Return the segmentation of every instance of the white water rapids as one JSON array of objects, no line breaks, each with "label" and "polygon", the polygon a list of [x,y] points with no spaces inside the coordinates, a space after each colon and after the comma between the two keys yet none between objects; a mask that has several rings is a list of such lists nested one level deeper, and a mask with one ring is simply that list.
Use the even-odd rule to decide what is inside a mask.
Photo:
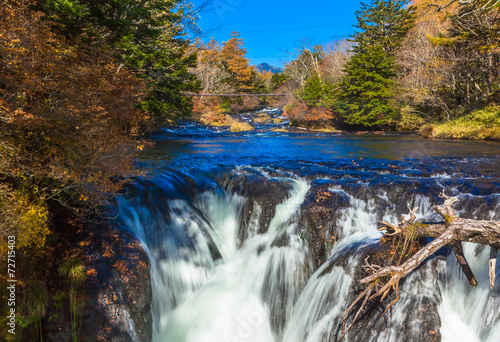
[{"label": "white water rapids", "polygon": [[[254,226],[244,242],[238,239],[243,205],[248,199],[228,191],[206,191],[197,195],[191,203],[180,198],[162,201],[151,199],[154,204],[119,202],[120,216],[129,230],[140,240],[150,259],[153,294],[153,341],[158,342],[306,342],[335,341],[338,327],[349,304],[354,269],[361,260],[354,250],[377,244],[381,236],[376,224],[383,220],[394,223],[398,220],[391,210],[381,213],[376,211],[370,200],[365,201],[348,194],[350,205],[341,211],[337,225],[340,239],[331,250],[329,260],[315,271],[307,240],[298,224],[301,206],[311,185],[305,179],[281,179],[292,184],[288,199],[276,207],[275,215],[262,235]],[[401,287],[401,299],[395,306],[385,329],[372,328],[365,341],[401,341],[401,331],[406,330],[404,337],[420,333],[418,315],[411,309],[419,306],[419,301],[430,301],[438,304],[442,341],[500,342],[500,290],[498,284],[493,291],[489,291],[487,277],[487,262],[489,250],[466,244],[465,253],[480,285],[473,289],[461,275],[453,256],[434,260],[434,267],[428,263],[412,274]],[[417,196],[412,204],[420,207],[419,218],[433,213],[428,197]],[[214,262],[212,243],[222,256]],[[345,341],[359,341],[354,335],[348,334]],[[498,219],[498,213],[492,212],[490,219]],[[254,225],[259,221],[253,218]]]}]

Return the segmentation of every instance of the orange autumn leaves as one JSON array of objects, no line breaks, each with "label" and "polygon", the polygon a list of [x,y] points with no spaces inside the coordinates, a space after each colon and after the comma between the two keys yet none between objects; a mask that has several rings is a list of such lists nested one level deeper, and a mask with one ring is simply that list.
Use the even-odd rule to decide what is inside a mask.
[{"label": "orange autumn leaves", "polygon": [[[124,146],[129,145],[128,149],[137,145],[133,136],[139,133],[148,120],[146,114],[137,108],[144,89],[144,83],[122,70],[105,51],[93,50],[85,51],[76,46],[69,45],[64,39],[54,34],[38,13],[14,5],[3,8],[0,19],[0,74],[2,113],[5,122],[1,128],[19,150],[17,157],[30,164],[30,171],[43,173],[47,176],[64,177],[74,172],[75,179],[91,175],[95,172],[118,171],[112,160],[123,158]],[[29,162],[24,154],[29,153]],[[18,2],[9,0],[12,5]]]},{"label": "orange autumn leaves", "polygon": [[233,76],[235,81],[235,85],[239,91],[247,91],[253,89],[252,81],[256,74],[253,66],[249,65],[249,61],[245,56],[247,51],[243,46],[243,40],[239,38],[237,33],[233,32],[231,35],[232,38],[227,41],[222,48],[221,53],[221,57],[227,65],[227,68]]},{"label": "orange autumn leaves", "polygon": [[239,38],[239,34],[233,31],[229,40],[220,44],[212,38],[206,45],[199,38],[196,42],[196,50],[199,56],[197,68],[194,71],[202,83],[202,89],[203,93],[218,93],[225,92],[229,93],[246,92],[251,92],[254,88],[257,74],[253,67],[249,63],[249,59],[245,57],[247,52],[243,45],[243,39]]},{"label": "orange autumn leaves", "polygon": [[[198,53],[198,63],[193,72],[201,82],[201,94],[237,94],[241,93],[246,94],[258,92],[264,92],[263,85],[263,81],[259,75],[246,57],[247,52],[243,45],[243,41],[236,32],[233,32],[229,40],[220,44],[212,38],[207,44],[203,43],[200,39],[196,40],[195,45],[191,48]],[[229,112],[251,109],[257,106],[260,101],[256,98],[205,98],[195,98],[193,102],[194,107],[193,112],[197,115],[201,115],[204,122],[215,124],[224,120],[225,115]]]},{"label": "orange autumn leaves", "polygon": [[118,66],[111,53],[97,46],[80,46],[70,43],[52,30],[50,24],[44,20],[42,14],[33,10],[35,4],[29,1],[5,0],[0,10],[0,160],[0,195],[7,200],[0,202],[0,216],[7,218],[20,202],[28,218],[37,214],[38,224],[2,227],[0,234],[9,234],[17,228],[16,235],[25,233],[30,237],[24,245],[28,246],[32,243],[38,246],[48,232],[45,223],[47,216],[44,201],[50,198],[60,200],[70,192],[77,192],[75,201],[98,197],[108,191],[119,189],[119,182],[111,181],[111,177],[128,173],[138,146],[144,145],[138,137],[148,123],[148,115],[137,107],[144,97],[145,83]]}]

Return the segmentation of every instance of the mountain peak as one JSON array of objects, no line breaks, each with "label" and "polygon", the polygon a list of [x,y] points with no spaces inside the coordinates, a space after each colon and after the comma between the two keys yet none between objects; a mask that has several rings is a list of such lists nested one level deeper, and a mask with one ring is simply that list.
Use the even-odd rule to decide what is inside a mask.
[{"label": "mountain peak", "polygon": [[283,71],[282,69],[272,66],[267,63],[262,63],[254,67],[259,72],[266,72],[270,71],[273,73],[282,73]]}]

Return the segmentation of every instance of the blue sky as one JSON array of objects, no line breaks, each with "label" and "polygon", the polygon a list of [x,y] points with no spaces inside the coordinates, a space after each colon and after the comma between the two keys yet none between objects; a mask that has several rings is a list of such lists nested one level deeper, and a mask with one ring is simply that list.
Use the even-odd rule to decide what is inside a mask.
[{"label": "blue sky", "polygon": [[320,44],[346,37],[355,31],[352,25],[356,23],[355,12],[360,6],[358,1],[346,0],[342,1],[334,0],[318,0],[309,2],[294,0],[285,1],[279,0],[216,0],[213,10],[207,13],[201,13],[200,24],[203,30],[211,30],[203,40],[207,41],[213,36],[219,42],[228,41],[231,30],[240,32],[248,51],[247,56],[254,65],[266,62],[275,66],[282,67],[285,62],[291,60],[287,51],[292,52],[300,43],[301,39],[307,39],[316,44]]}]

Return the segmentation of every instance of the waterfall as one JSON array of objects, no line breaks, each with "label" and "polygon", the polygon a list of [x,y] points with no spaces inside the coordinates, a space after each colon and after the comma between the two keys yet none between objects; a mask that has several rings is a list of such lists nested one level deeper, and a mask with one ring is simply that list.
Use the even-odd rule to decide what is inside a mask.
[{"label": "waterfall", "polygon": [[344,257],[353,245],[362,248],[378,242],[381,236],[380,232],[372,232],[368,233],[356,233],[336,244],[333,249],[331,258],[316,271],[309,281],[294,309],[294,313],[287,327],[283,340],[289,342],[304,342],[327,341],[331,331],[335,330],[342,317],[347,297],[353,277],[352,273],[358,261],[356,257],[349,258],[345,266],[335,265],[339,260]]},{"label": "waterfall", "polygon": [[[398,214],[418,206],[417,218],[434,219],[431,198],[418,194],[409,195],[392,204],[387,192],[363,188],[355,193],[338,185],[329,189],[331,193],[340,193],[348,199],[348,205],[338,210],[334,227],[339,239],[330,251],[326,262],[315,271],[304,227],[299,227],[300,209],[312,187],[310,181],[300,178],[281,178],[280,182],[290,185],[288,197],[276,206],[275,214],[266,227],[257,227],[261,208],[257,205],[248,219],[246,227],[252,232],[241,236],[243,207],[252,199],[214,183],[210,186],[198,186],[195,181],[182,179],[176,175],[167,173],[157,178],[138,182],[137,190],[118,199],[119,217],[123,226],[140,240],[151,262],[153,337],[154,342],[226,342],[280,342],[335,341],[346,309],[353,298],[352,288],[355,269],[361,261],[359,252],[377,245],[383,233],[377,231],[377,221],[398,222]],[[490,293],[487,278],[488,249],[466,244],[465,252],[480,285],[472,289],[461,276],[453,255],[433,259],[408,276],[401,288],[401,299],[382,320],[371,321],[366,331],[349,332],[345,341],[427,341],[421,330],[429,318],[425,308],[430,305],[437,308],[441,325],[440,333],[443,341],[500,341],[499,285]],[[439,332],[428,330],[429,337]],[[385,204],[384,211],[379,206],[381,201]]]},{"label": "waterfall", "polygon": [[[471,287],[463,275],[453,254],[447,258],[447,269],[445,281],[441,285],[442,300],[438,310],[442,320],[441,335],[444,342],[460,341],[477,342],[495,342],[500,341],[500,285],[498,281],[500,274],[499,268],[496,275],[497,282],[492,292],[489,288],[488,261],[490,252],[488,247],[480,246],[470,243],[464,243],[464,254],[478,282],[478,287]],[[490,220],[500,220],[500,212],[490,212]]]},{"label": "waterfall", "polygon": [[[299,235],[297,227],[298,210],[309,188],[308,182],[301,179],[285,179],[293,185],[288,199],[276,207],[276,213],[270,223],[266,233],[249,237],[238,250],[237,244],[241,208],[245,198],[220,189],[199,193],[190,200],[172,199],[159,200],[150,197],[156,195],[155,191],[141,191],[141,197],[132,201],[124,197],[119,200],[119,215],[124,225],[138,237],[150,258],[153,293],[154,341],[216,341],[220,336],[229,341],[273,341],[280,336],[294,304],[312,271],[312,265],[305,242]],[[222,258],[214,260],[205,232],[209,234]]]}]

